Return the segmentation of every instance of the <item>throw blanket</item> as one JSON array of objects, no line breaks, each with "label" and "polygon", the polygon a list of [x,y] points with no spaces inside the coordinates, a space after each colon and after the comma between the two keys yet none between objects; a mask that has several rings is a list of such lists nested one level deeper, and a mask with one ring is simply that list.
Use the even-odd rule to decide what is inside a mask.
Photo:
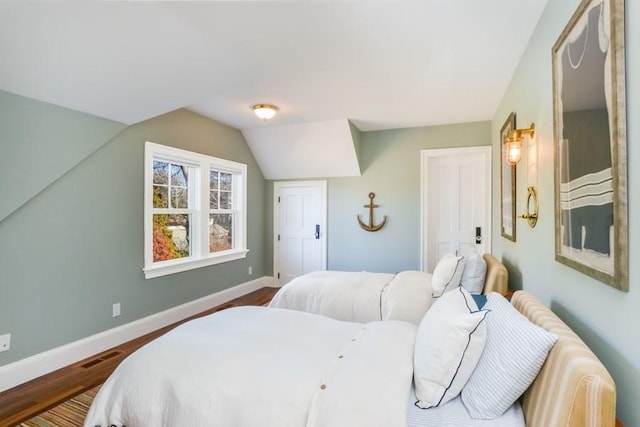
[{"label": "throw blanket", "polygon": [[270,303],[270,307],[284,308],[324,315],[339,320],[358,322],[367,322],[383,320],[401,320],[419,324],[432,302],[431,281],[431,274],[418,271],[405,271],[395,274],[360,272],[328,271],[317,271],[300,276],[283,286],[276,294]]},{"label": "throw blanket", "polygon": [[184,324],[146,345],[125,359],[103,386],[93,403],[85,421],[85,427],[117,425],[141,427],[172,426],[320,427],[363,426],[374,427],[405,426],[407,405],[412,382],[414,341],[417,326],[404,322],[376,322],[365,324],[350,323],[302,312],[261,307],[238,307],[228,309]]}]

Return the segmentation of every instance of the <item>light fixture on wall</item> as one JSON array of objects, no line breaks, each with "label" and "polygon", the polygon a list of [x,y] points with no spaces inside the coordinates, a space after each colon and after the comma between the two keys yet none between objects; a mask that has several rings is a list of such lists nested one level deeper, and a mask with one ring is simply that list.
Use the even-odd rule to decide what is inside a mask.
[{"label": "light fixture on wall", "polygon": [[521,159],[522,149],[522,143],[525,136],[529,136],[533,138],[535,134],[535,125],[532,123],[529,128],[523,129],[515,129],[509,134],[504,143],[505,145],[505,160],[512,165],[517,165]]},{"label": "light fixture on wall", "polygon": [[262,103],[253,105],[252,104],[252,108],[257,117],[261,119],[266,120],[273,118],[279,109],[277,106],[270,104],[266,104]]}]

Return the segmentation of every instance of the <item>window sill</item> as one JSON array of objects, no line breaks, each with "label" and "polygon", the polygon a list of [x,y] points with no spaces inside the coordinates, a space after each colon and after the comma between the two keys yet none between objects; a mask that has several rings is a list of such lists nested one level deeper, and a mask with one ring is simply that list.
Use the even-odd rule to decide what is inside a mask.
[{"label": "window sill", "polygon": [[222,263],[245,258],[249,251],[245,249],[223,252],[206,258],[169,261],[163,262],[163,264],[143,268],[145,279],[149,279],[199,268]]}]

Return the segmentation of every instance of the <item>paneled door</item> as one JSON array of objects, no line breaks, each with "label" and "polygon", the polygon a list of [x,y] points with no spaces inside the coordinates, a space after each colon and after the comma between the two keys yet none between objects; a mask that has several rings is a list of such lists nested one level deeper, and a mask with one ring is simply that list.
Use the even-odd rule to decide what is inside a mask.
[{"label": "paneled door", "polygon": [[326,214],[327,210],[326,193],[326,181],[302,181],[298,182],[274,182],[274,277],[278,286],[282,286],[297,276],[313,271],[326,270]]},{"label": "paneled door", "polygon": [[490,252],[491,248],[491,146],[428,150],[422,150],[422,192],[421,209],[422,215],[421,226],[422,230],[421,243],[422,250],[421,265],[422,270],[432,272],[440,258],[447,253],[458,253],[465,256],[475,249],[478,253]]}]

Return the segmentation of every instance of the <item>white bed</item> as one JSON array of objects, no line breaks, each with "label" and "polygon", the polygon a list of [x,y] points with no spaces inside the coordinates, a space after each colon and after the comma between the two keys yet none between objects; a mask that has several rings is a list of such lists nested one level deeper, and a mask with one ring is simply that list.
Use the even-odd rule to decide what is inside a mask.
[{"label": "white bed", "polygon": [[289,309],[324,315],[339,320],[359,322],[367,322],[379,320],[402,320],[418,324],[431,305],[433,300],[452,287],[456,287],[465,280],[463,273],[473,270],[470,275],[472,281],[480,283],[475,292],[487,294],[493,292],[506,293],[507,289],[508,276],[506,268],[491,254],[473,257],[473,267],[462,257],[440,261],[433,274],[419,271],[403,271],[396,274],[364,272],[320,271],[309,273],[294,279],[280,288],[270,303],[269,307]]},{"label": "white bed", "polygon": [[417,326],[407,322],[393,321],[364,323],[344,322],[308,313],[262,307],[236,307],[186,323],[145,346],[124,360],[99,391],[84,422],[86,427],[128,426],[145,427],[165,426],[320,427],[394,427],[451,426],[450,420],[466,420],[467,426],[522,426],[522,409],[517,404],[501,420],[492,420],[493,424],[470,420],[460,400],[429,411],[416,408],[413,388],[414,346]]},{"label": "white bed", "polygon": [[123,361],[99,391],[85,421],[85,426],[174,426],[178,427],[231,426],[291,427],[312,426],[352,427],[358,425],[387,427],[397,425],[404,425],[413,371],[413,347],[417,326],[404,322],[378,322],[367,324],[342,322],[308,313],[259,307],[237,307],[186,323],[147,345]]},{"label": "white bed", "polygon": [[290,309],[323,315],[339,320],[358,322],[365,322],[385,320],[402,320],[418,324],[432,303],[431,274],[418,271],[404,271],[396,274],[361,272],[329,271],[317,271],[298,277],[278,290],[269,305],[270,307]]}]

